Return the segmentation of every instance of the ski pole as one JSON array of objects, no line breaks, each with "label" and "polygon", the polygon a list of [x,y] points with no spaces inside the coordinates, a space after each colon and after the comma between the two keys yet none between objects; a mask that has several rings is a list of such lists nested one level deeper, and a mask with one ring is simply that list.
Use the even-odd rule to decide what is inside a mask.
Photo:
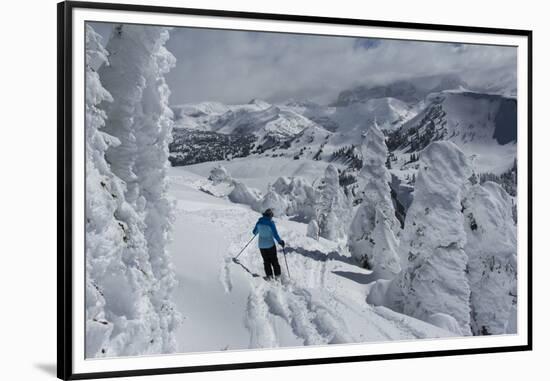
[{"label": "ski pole", "polygon": [[233,258],[235,260],[241,255],[248,246],[254,239],[256,236],[255,234],[252,238],[243,248],[238,254],[237,256]]},{"label": "ski pole", "polygon": [[283,246],[283,252],[285,263],[287,269],[288,277],[289,275],[289,280],[291,280],[291,276],[290,275],[287,261],[286,256],[285,246],[284,248]]}]

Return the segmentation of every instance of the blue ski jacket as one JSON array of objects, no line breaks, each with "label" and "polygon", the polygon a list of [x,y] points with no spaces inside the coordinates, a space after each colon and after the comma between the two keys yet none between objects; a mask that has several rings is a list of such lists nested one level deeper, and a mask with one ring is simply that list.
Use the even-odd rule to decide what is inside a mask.
[{"label": "blue ski jacket", "polygon": [[254,235],[259,234],[258,245],[260,249],[265,249],[273,247],[275,244],[274,239],[280,244],[282,241],[278,233],[275,225],[272,219],[265,217],[261,217],[257,222],[253,230]]}]

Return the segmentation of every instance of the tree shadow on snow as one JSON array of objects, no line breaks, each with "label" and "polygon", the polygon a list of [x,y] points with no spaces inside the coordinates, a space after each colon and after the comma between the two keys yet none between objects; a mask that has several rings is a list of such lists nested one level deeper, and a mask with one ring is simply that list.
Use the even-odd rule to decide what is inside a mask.
[{"label": "tree shadow on snow", "polygon": [[351,280],[357,283],[362,284],[368,284],[376,280],[376,279],[372,273],[370,274],[358,273],[347,271],[333,271],[331,272],[335,274]]},{"label": "tree shadow on snow", "polygon": [[293,247],[291,248],[287,248],[286,251],[288,253],[296,253],[312,259],[318,261],[325,262],[329,260],[334,260],[343,262],[348,264],[357,265],[357,263],[351,258],[343,256],[336,251],[333,251],[328,253],[324,253],[318,250],[309,250],[299,247]]}]

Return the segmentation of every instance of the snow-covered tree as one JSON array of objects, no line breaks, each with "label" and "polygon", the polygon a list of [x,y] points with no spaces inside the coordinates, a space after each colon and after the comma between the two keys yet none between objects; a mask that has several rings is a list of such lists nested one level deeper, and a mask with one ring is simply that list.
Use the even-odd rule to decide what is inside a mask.
[{"label": "snow-covered tree", "polygon": [[307,226],[307,232],[306,234],[307,236],[316,240],[319,240],[319,226],[316,220],[314,220],[314,219],[310,221]]},{"label": "snow-covered tree", "polygon": [[229,193],[228,197],[231,202],[238,203],[248,205],[253,209],[259,211],[260,206],[259,204],[261,200],[259,192],[254,189],[248,188],[243,182],[234,181],[234,186],[233,190]]},{"label": "snow-covered tree", "polygon": [[517,267],[516,263],[517,235],[513,217],[513,201],[502,186],[489,181],[481,185],[477,184],[472,187],[463,201],[464,211],[464,226],[467,236],[467,242],[465,249],[468,256],[468,278],[471,290],[471,323],[473,334],[477,335],[515,333],[516,295],[516,287]]},{"label": "snow-covered tree", "polygon": [[433,320],[433,314],[444,313],[451,316],[455,319],[464,335],[470,335],[470,289],[467,274],[468,257],[465,250],[467,236],[464,227],[461,201],[472,174],[471,164],[462,151],[453,143],[446,141],[438,141],[431,144],[423,150],[420,156],[420,164],[415,189],[414,199],[407,213],[404,230],[400,242],[400,256],[403,271],[393,280],[388,291],[387,302],[391,308],[425,321]]},{"label": "snow-covered tree", "polygon": [[114,325],[106,305],[110,300],[106,300],[102,283],[108,273],[115,272],[121,265],[121,254],[124,248],[122,224],[115,215],[115,211],[120,208],[123,201],[123,182],[113,174],[105,158],[105,152],[110,146],[115,147],[121,144],[119,140],[103,131],[106,115],[98,106],[102,102],[113,102],[112,97],[102,85],[97,70],[101,65],[108,64],[108,54],[101,44],[101,38],[90,25],[86,25],[86,138],[86,283],[86,357],[97,356],[108,348]]},{"label": "snow-covered tree", "polygon": [[220,183],[228,181],[231,181],[231,177],[227,170],[223,166],[219,165],[214,167],[213,167],[210,172],[208,179],[212,181],[214,185],[220,184]]},{"label": "snow-covered tree", "polygon": [[345,240],[350,220],[351,204],[339,184],[339,175],[336,168],[331,164],[326,167],[325,173],[318,190],[320,192],[316,210],[316,220],[319,226],[319,235],[327,239],[335,241]]},{"label": "snow-covered tree", "polygon": [[389,184],[391,176],[386,166],[387,152],[384,135],[375,124],[367,131],[362,149],[363,161],[360,177],[364,179],[363,201],[357,211],[351,223],[348,244],[351,254],[365,267],[374,270],[378,277],[391,278],[401,271],[397,252],[400,224],[396,217],[391,197],[391,192]]},{"label": "snow-covered tree", "polygon": [[[98,346],[87,346],[87,356],[115,356],[173,352],[176,348],[174,333],[179,319],[170,295],[176,283],[170,259],[166,249],[173,220],[173,204],[168,200],[166,176],[168,161],[168,147],[171,137],[171,112],[168,106],[169,90],[163,76],[175,63],[175,58],[163,47],[169,36],[168,28],[133,25],[120,25],[115,28],[107,46],[110,56],[110,64],[101,66],[98,72],[104,87],[112,95],[112,102],[104,98],[99,106],[104,109],[107,117],[103,130],[117,144],[110,144],[105,151],[105,158],[114,177],[119,179],[120,193],[112,193],[117,202],[114,214],[118,228],[118,237],[113,236],[105,247],[106,252],[102,262],[88,263],[89,272],[95,274],[93,286],[104,300],[102,324],[112,327]],[[95,333],[87,330],[87,343],[97,342]]]},{"label": "snow-covered tree", "polygon": [[380,208],[376,208],[375,212],[374,229],[369,235],[374,243],[370,252],[372,256],[371,262],[374,275],[380,278],[392,279],[400,272],[401,268],[398,253],[398,247],[399,243],[392,230],[391,225],[387,216]]},{"label": "snow-covered tree", "polygon": [[175,217],[175,204],[168,196],[169,145],[172,140],[173,114],[169,104],[170,90],[164,77],[176,64],[176,59],[164,46],[169,37],[168,28],[158,28],[157,32],[146,32],[142,29],[137,35],[151,35],[151,61],[143,72],[146,82],[138,115],[135,120],[137,153],[134,172],[140,184],[140,193],[145,200],[145,227],[144,231],[151,267],[154,277],[151,299],[158,316],[162,344],[158,348],[163,352],[172,352],[176,350],[174,331],[178,324],[178,317],[171,296],[173,290],[177,283],[170,256],[166,249]]},{"label": "snow-covered tree", "polygon": [[310,221],[315,217],[317,200],[319,199],[319,195],[316,189],[304,179],[300,177],[293,177],[290,186],[290,201],[289,210],[286,212],[290,215],[295,216],[300,220],[306,222]]},{"label": "snow-covered tree", "polygon": [[298,177],[279,177],[275,182],[271,188],[275,192],[280,196],[286,200],[286,207],[285,214],[304,222],[308,222],[315,217],[316,205],[319,197],[318,193],[304,178]]},{"label": "snow-covered tree", "polygon": [[258,211],[261,212],[265,211],[267,209],[272,209],[274,216],[278,217],[286,215],[286,211],[288,207],[288,201],[285,197],[281,196],[273,186],[269,185],[268,187],[268,191],[262,199],[258,207]]}]

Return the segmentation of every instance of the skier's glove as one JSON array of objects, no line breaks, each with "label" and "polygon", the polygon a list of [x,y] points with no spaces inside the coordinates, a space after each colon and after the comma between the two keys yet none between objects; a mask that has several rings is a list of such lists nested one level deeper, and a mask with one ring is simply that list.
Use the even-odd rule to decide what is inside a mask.
[{"label": "skier's glove", "polygon": [[280,244],[284,249],[285,245],[285,241],[283,240],[281,240]]}]

